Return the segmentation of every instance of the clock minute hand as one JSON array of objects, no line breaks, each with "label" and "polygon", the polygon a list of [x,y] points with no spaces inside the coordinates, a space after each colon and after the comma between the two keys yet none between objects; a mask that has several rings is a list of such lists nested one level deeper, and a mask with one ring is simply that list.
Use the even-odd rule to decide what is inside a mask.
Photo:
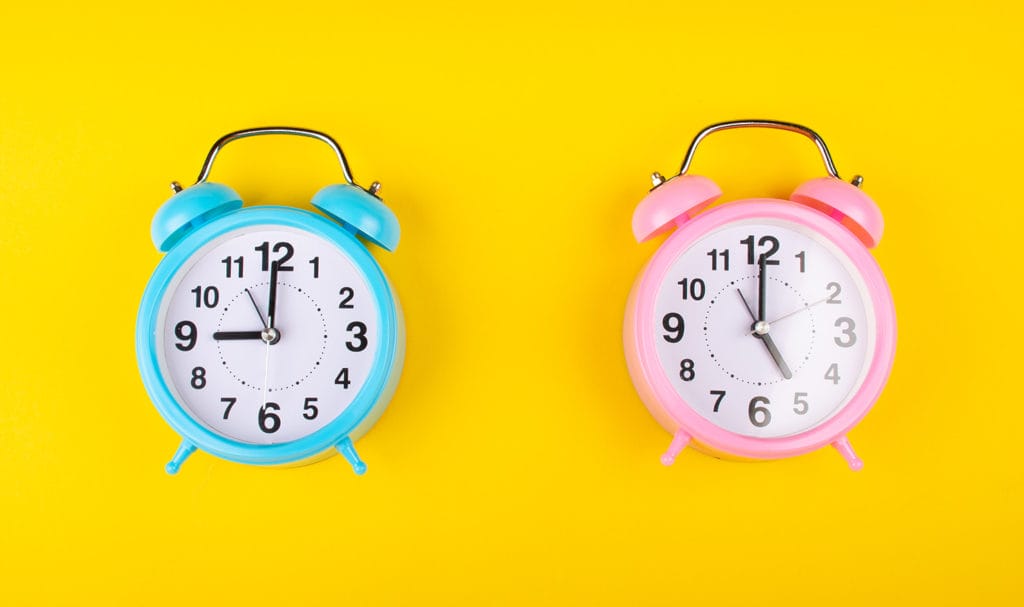
[{"label": "clock minute hand", "polygon": [[758,292],[758,312],[756,321],[761,322],[766,322],[766,290],[767,285],[766,274],[766,255],[761,255],[759,259]]},{"label": "clock minute hand", "polygon": [[270,274],[270,285],[268,306],[267,319],[267,329],[275,329],[277,292],[277,283],[279,268],[278,262],[274,261],[271,265]]}]

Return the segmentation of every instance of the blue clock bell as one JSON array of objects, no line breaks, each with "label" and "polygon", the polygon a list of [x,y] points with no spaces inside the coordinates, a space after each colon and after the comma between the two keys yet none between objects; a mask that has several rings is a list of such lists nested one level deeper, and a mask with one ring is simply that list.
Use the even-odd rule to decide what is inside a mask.
[{"label": "blue clock bell", "polygon": [[[355,183],[341,147],[325,133],[290,127],[266,127],[237,131],[220,138],[210,150],[196,183],[187,189],[173,183],[174,194],[157,212],[152,223],[152,242],[164,255],[145,289],[137,322],[136,347],[139,367],[146,390],[162,417],[183,439],[166,470],[172,475],[197,448],[225,459],[248,464],[275,465],[310,462],[339,451],[359,475],[367,470],[352,442],[372,428],[393,395],[404,363],[404,328],[400,304],[365,241],[392,252],[399,242],[399,225],[394,213],[378,198],[379,182],[365,189]],[[321,214],[286,206],[243,207],[242,199],[228,186],[206,181],[219,150],[234,140],[261,135],[293,135],[314,138],[330,146],[340,162],[346,183],[326,186],[313,197],[312,205]]]}]

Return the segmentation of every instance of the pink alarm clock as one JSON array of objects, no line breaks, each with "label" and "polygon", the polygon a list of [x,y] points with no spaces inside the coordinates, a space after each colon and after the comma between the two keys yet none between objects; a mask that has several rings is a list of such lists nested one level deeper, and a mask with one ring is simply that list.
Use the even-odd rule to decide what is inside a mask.
[{"label": "pink alarm clock", "polygon": [[[639,242],[674,229],[636,280],[628,302],[624,326],[624,343],[629,372],[643,401],[659,423],[675,437],[660,461],[668,466],[689,443],[712,455],[758,460],[790,457],[832,444],[855,471],[863,467],[846,436],[876,402],[889,375],[895,352],[896,326],[892,298],[882,272],[868,250],[879,243],[884,225],[879,207],[861,190],[859,175],[850,184],[840,179],[824,141],[812,130],[796,124],[764,120],[741,120],[708,126],[692,141],[679,174],[667,180],[655,172],[653,189],[637,207],[632,220],[633,233]],[[787,200],[764,198],[737,200],[707,209],[723,192],[707,177],[686,174],[698,144],[712,132],[747,127],[783,129],[803,134],[815,142],[830,175],[801,184]]]}]

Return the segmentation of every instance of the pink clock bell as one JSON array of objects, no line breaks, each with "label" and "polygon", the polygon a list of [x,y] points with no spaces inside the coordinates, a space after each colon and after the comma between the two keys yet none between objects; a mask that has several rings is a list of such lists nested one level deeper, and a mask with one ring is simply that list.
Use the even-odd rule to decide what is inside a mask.
[{"label": "pink clock bell", "polygon": [[[673,438],[661,461],[668,466],[688,444],[713,455],[759,460],[795,456],[832,444],[855,471],[863,467],[846,435],[863,418],[879,396],[892,366],[897,335],[892,298],[882,272],[869,252],[881,239],[883,222],[879,207],[860,189],[860,176],[847,183],[840,179],[824,141],[813,131],[800,125],[769,120],[743,120],[710,125],[693,139],[678,175],[666,180],[655,172],[654,187],[634,211],[632,229],[639,242],[674,229],[639,276],[629,297],[624,324],[624,343],[629,372],[645,405]],[[760,198],[731,201],[708,209],[723,193],[710,178],[686,174],[698,145],[709,133],[747,127],[782,129],[806,135],[817,145],[829,175],[801,184],[787,200]]]}]

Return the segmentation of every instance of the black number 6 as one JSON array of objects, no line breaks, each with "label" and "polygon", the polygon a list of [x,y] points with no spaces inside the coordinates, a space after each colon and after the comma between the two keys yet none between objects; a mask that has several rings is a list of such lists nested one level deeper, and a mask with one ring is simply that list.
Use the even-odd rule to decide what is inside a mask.
[{"label": "black number 6", "polygon": [[268,434],[278,431],[281,425],[281,418],[271,411],[280,411],[280,406],[276,403],[268,402],[258,410],[258,424],[261,431]]}]

